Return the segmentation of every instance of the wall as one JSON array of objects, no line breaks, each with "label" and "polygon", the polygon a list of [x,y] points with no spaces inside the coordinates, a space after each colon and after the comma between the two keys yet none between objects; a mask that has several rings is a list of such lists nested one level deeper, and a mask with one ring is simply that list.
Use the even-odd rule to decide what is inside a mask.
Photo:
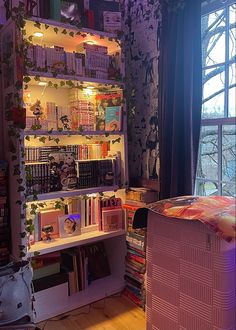
[{"label": "wall", "polygon": [[[158,151],[158,147],[156,123],[158,112],[157,106],[158,104],[158,71],[157,73],[159,50],[158,45],[160,26],[160,6],[158,0],[122,0],[121,7],[124,20],[124,39],[126,67],[126,76],[128,116],[129,152],[129,175],[131,179],[142,176],[144,178],[157,178],[159,167],[159,162],[156,158]],[[149,122],[151,118],[153,123],[152,128]]]}]

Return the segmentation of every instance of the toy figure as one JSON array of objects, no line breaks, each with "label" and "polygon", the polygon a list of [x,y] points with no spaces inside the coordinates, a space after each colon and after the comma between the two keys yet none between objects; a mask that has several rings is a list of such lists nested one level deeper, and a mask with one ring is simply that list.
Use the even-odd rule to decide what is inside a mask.
[{"label": "toy figure", "polygon": [[37,99],[35,103],[36,104],[33,104],[30,108],[30,109],[36,117],[37,119],[43,114],[42,109],[41,103],[40,100]]},{"label": "toy figure", "polygon": [[50,242],[52,239],[51,235],[54,230],[53,231],[53,226],[51,225],[46,225],[42,227],[42,240],[46,242]]}]

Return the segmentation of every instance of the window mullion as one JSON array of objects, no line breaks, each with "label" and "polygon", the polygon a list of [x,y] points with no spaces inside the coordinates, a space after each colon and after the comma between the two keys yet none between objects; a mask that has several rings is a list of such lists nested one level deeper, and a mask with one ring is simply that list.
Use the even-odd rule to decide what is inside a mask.
[{"label": "window mullion", "polygon": [[228,116],[229,108],[228,104],[229,96],[229,30],[230,26],[229,21],[229,6],[226,6],[225,11],[226,26],[225,35],[225,87],[224,104],[225,102],[224,111],[224,117],[227,118]]},{"label": "window mullion", "polygon": [[222,195],[222,124],[219,124],[218,127],[218,194],[221,195]]}]

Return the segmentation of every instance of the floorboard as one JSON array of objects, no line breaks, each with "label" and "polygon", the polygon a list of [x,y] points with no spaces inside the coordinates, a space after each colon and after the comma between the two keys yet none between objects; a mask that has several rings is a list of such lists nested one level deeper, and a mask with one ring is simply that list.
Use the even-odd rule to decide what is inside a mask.
[{"label": "floorboard", "polygon": [[132,303],[129,299],[122,295],[118,295],[116,296],[108,297],[102,300],[92,304],[46,321],[42,322],[37,325],[42,330],[106,330],[146,330],[145,319],[145,312],[139,307]]}]

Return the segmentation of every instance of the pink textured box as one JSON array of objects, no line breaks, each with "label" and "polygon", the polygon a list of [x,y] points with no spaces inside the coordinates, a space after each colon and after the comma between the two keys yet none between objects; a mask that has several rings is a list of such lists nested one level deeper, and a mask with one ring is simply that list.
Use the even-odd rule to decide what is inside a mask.
[{"label": "pink textured box", "polygon": [[181,220],[168,217],[149,211],[148,215],[147,238],[147,330],[235,330],[236,293],[236,274],[235,242],[229,243],[219,237],[203,223],[197,221]]}]

